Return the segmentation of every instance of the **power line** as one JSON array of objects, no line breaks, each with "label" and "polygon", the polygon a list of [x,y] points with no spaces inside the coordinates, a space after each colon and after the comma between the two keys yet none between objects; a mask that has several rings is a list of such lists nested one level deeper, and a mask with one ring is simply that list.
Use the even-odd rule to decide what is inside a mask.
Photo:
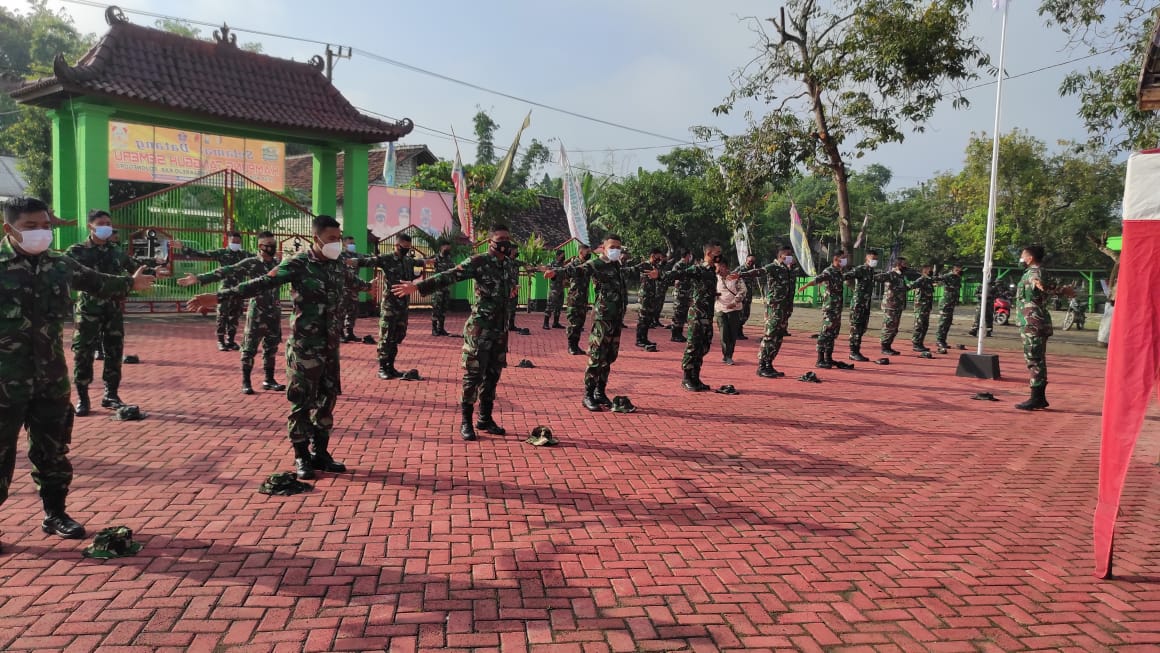
[{"label": "power line", "polygon": [[[1120,50],[1128,49],[1136,46],[1133,45],[1120,45],[1100,51],[1037,68],[1013,75],[1007,75],[1004,79],[1016,79],[1081,61]],[[964,92],[997,84],[997,80],[990,80],[960,90],[959,92]]]}]

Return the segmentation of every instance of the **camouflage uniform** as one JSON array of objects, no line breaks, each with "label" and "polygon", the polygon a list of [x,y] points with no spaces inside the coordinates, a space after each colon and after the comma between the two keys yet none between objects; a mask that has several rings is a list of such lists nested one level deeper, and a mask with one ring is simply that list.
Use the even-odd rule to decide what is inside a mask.
[{"label": "camouflage uniform", "polygon": [[[278,347],[282,340],[281,319],[281,305],[278,289],[275,287],[253,297],[249,301],[241,351],[241,363],[244,377],[248,379],[260,342],[263,346],[264,356],[264,371],[268,380],[272,380]],[[199,284],[230,278],[249,279],[259,278],[267,275],[278,266],[278,260],[264,261],[261,257],[255,256],[233,265],[221,267],[213,271],[197,275],[196,278]]]},{"label": "camouflage uniform", "polygon": [[[358,277],[357,273],[353,273],[345,289],[340,310],[342,315],[343,335],[345,339],[352,341],[356,339],[354,328],[358,317],[359,301],[359,293],[370,290],[371,284]],[[359,259],[359,253],[345,251],[340,254],[340,260],[344,262],[351,259]]]},{"label": "camouflage uniform", "polygon": [[[446,315],[450,307],[452,299],[452,294],[449,288],[445,288],[436,291],[432,297],[432,326],[433,334],[440,335],[446,335],[445,324]],[[433,269],[435,274],[446,272],[454,268],[455,264],[453,257],[449,254],[445,256],[441,253],[434,258]]]},{"label": "camouflage uniform", "polygon": [[8,238],[0,238],[0,505],[7,499],[14,471],[19,432],[27,426],[32,476],[46,505],[62,508],[74,473],[68,458],[74,415],[70,400],[70,382],[63,347],[62,326],[72,313],[71,289],[113,300],[120,300],[131,290],[132,282],[128,276],[115,276],[99,273],[60,253],[47,251],[37,256],[26,256],[17,253]]},{"label": "camouflage uniform", "polygon": [[405,339],[407,332],[409,308],[409,298],[395,296],[389,289],[398,283],[409,283],[421,276],[415,272],[416,259],[409,254],[401,256],[396,252],[392,252],[375,256],[361,257],[357,259],[359,267],[375,267],[382,271],[384,286],[380,304],[379,341],[377,351],[381,370],[393,370],[399,346]]},{"label": "camouflage uniform", "polygon": [[[751,316],[752,303],[754,299],[758,294],[760,290],[757,277],[753,275],[742,276],[746,286],[747,291],[745,296],[742,301],[742,306],[740,320],[740,326],[738,330],[738,337],[744,338],[743,330]],[[732,272],[743,275],[761,270],[760,266],[749,266],[742,264]]]},{"label": "camouflage uniform", "polygon": [[[1015,309],[1017,324],[1021,329],[1024,355],[1029,373],[1029,384],[1031,388],[1041,388],[1046,386],[1048,382],[1046,358],[1046,347],[1048,339],[1053,335],[1053,326],[1047,306],[1047,299],[1053,292],[1044,276],[1041,269],[1038,265],[1027,268],[1017,285],[1015,295]],[[1045,286],[1046,291],[1036,287],[1037,281]]]},{"label": "camouflage uniform", "polygon": [[[672,318],[672,339],[679,342],[682,338],[681,334],[684,330],[688,320],[688,315],[692,301],[692,288],[689,282],[676,279],[674,283],[674,306]],[[673,267],[673,271],[686,266],[682,261],[678,260]]]},{"label": "camouflage uniform", "polygon": [[844,300],[843,290],[844,280],[843,273],[840,268],[831,265],[822,271],[814,280],[819,285],[824,286],[823,313],[823,321],[816,347],[819,360],[831,360],[836,340],[840,332],[841,316]]},{"label": "camouflage uniform", "polygon": [[[987,333],[993,329],[994,321],[994,302],[1000,287],[999,282],[991,282],[988,292],[987,305],[985,308],[985,322]],[[979,327],[981,314],[983,313],[982,296],[982,284],[975,291],[975,298],[978,305],[975,314],[971,330],[972,335],[976,334]]]},{"label": "camouflage uniform", "polygon": [[882,304],[883,316],[883,325],[880,341],[883,351],[891,349],[899,329],[901,316],[906,304],[907,282],[903,273],[895,269],[882,275],[886,285],[884,289]]},{"label": "camouflage uniform", "polygon": [[765,326],[758,358],[758,370],[772,367],[772,361],[778,356],[788,325],[788,316],[787,305],[792,306],[794,295],[794,276],[790,268],[780,261],[775,261],[748,274],[755,276],[762,275],[766,278],[767,285]]},{"label": "camouflage uniform", "polygon": [[[124,338],[124,309],[123,298],[109,299],[82,292],[77,293],[75,312],[75,328],[72,344],[74,355],[73,381],[79,392],[86,391],[93,379],[93,363],[95,350],[100,345],[104,355],[102,378],[108,395],[116,396],[121,380]],[[108,242],[99,245],[90,240],[73,245],[65,253],[83,266],[102,273],[116,276],[134,273],[139,266],[148,264],[128,256],[118,245]]]},{"label": "camouflage uniform", "polygon": [[914,329],[912,339],[912,344],[915,349],[925,349],[924,343],[929,327],[930,316],[933,306],[935,279],[924,274],[908,285],[908,288],[915,291],[914,304]]},{"label": "camouflage uniform", "polygon": [[289,438],[299,458],[307,456],[306,445],[313,440],[316,454],[326,453],[333,425],[333,414],[339,388],[339,349],[342,324],[340,310],[343,294],[350,275],[343,261],[324,259],[311,250],[284,259],[265,276],[247,281],[235,287],[218,290],[218,298],[236,297],[240,299],[268,294],[283,285],[290,284],[293,307],[290,320],[291,334],[287,344],[287,397],[291,404],[288,425]]},{"label": "camouflage uniform", "polygon": [[859,355],[863,337],[868,328],[871,310],[870,306],[875,282],[881,275],[875,272],[876,269],[864,264],[847,271],[844,275],[845,280],[855,282],[853,302],[850,314],[849,347],[852,355]]},{"label": "camouflage uniform", "polygon": [[[671,278],[664,270],[661,265],[655,265],[649,262],[644,262],[636,265],[634,269],[640,271],[640,289],[638,305],[638,320],[636,330],[636,344],[643,344],[648,342],[648,331],[654,324],[658,322],[662,311],[665,297],[665,290]],[[655,269],[661,273],[657,280],[651,279],[645,274]],[[597,286],[599,291],[599,282]]]},{"label": "camouflage uniform", "polygon": [[714,304],[717,294],[717,282],[718,276],[713,266],[699,262],[688,266],[674,268],[673,275],[689,285],[692,293],[692,305],[687,335],[687,343],[682,359],[682,369],[699,379],[704,357],[711,348],[713,333]]},{"label": "camouflage uniform", "polygon": [[565,284],[565,280],[561,275],[549,280],[549,292],[545,309],[544,328],[548,329],[553,327],[560,328],[560,318],[564,303]]},{"label": "camouflage uniform", "polygon": [[604,397],[612,364],[618,359],[623,319],[627,309],[627,285],[626,276],[639,272],[645,264],[626,266],[619,262],[612,262],[600,257],[594,257],[585,262],[554,269],[558,278],[583,279],[594,283],[596,292],[594,317],[589,339],[588,360],[584,381],[587,396]]},{"label": "camouflage uniform", "polygon": [[[568,282],[566,299],[567,337],[570,348],[578,348],[579,342],[584,326],[589,307],[590,277],[586,269],[581,266],[586,262],[578,257],[574,257],[564,266],[571,271],[567,274]],[[572,268],[579,268],[579,270],[571,270]],[[592,256],[587,260],[592,260]]]},{"label": "camouflage uniform", "polygon": [[[237,328],[243,305],[242,299],[232,295],[228,295],[219,302],[217,309],[217,327],[216,331],[219,343],[227,343],[231,345],[235,343]],[[204,258],[213,260],[223,267],[236,264],[247,258],[251,258],[255,255],[244,250],[234,251],[227,248],[211,250],[205,252],[186,246],[183,249],[183,255],[194,258]],[[223,279],[219,289],[223,290],[235,287],[244,279],[236,277]]]},{"label": "camouflage uniform", "polygon": [[947,340],[954,316],[955,310],[959,302],[961,292],[962,276],[951,273],[947,273],[938,278],[938,283],[943,285],[944,291],[940,307],[939,319],[936,340],[937,344],[942,347],[947,347]]},{"label": "camouflage uniform", "polygon": [[513,258],[507,258],[504,263],[517,281],[517,298],[509,304],[508,311],[508,326],[509,330],[517,330],[515,319],[519,308],[518,293],[519,281],[521,268],[527,268],[530,266],[526,262]]}]

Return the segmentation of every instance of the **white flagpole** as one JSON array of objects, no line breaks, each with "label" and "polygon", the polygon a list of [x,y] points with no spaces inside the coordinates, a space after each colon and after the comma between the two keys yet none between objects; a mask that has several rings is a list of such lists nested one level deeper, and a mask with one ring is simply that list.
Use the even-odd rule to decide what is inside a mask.
[{"label": "white flagpole", "polygon": [[1005,51],[1005,41],[1009,1],[1000,0],[1003,4],[1003,11],[997,79],[997,89],[993,139],[988,211],[983,268],[983,284],[980,297],[980,309],[978,330],[977,355],[983,355],[986,324],[985,323],[987,301],[994,301],[989,295],[989,288],[991,279],[995,236],[997,205],[999,149],[1000,145],[1000,123]]}]

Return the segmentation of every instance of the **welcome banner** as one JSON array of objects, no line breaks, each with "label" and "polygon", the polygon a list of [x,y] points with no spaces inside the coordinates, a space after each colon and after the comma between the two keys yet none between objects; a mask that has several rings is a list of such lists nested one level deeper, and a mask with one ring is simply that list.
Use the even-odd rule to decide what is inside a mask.
[{"label": "welcome banner", "polygon": [[181,183],[228,168],[238,171],[271,190],[282,191],[285,186],[285,144],[276,142],[238,138],[123,122],[110,122],[109,149],[109,179],[161,183]]}]

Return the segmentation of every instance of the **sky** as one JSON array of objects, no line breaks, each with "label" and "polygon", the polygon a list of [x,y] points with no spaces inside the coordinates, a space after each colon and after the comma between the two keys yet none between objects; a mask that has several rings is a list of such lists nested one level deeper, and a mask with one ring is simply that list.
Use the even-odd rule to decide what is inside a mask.
[{"label": "sky", "polygon": [[[358,107],[395,118],[408,117],[420,126],[402,142],[428,145],[439,157],[454,157],[451,139],[425,128],[471,136],[471,117],[482,107],[500,124],[496,145],[505,151],[525,113],[532,108],[532,122],[523,139],[548,141],[554,158],[562,140],[572,164],[620,174],[658,166],[654,158],[681,140],[691,140],[691,125],[712,125],[732,134],[744,128],[741,116],[714,117],[712,110],[730,92],[729,74],[753,57],[755,40],[747,17],[769,17],[779,4],[754,0],[530,0],[425,2],[336,0],[133,0],[121,6],[132,23],[152,25],[155,18],[135,13],[134,9],[218,24],[226,21],[242,41],[261,41],[265,53],[304,61],[323,51],[323,45],[246,33],[250,29],[356,48],[352,59],[340,61],[333,72],[336,86]],[[923,132],[867,155],[858,165],[881,163],[894,172],[893,188],[916,185],[939,171],[960,169],[967,140],[973,132],[993,132],[996,86],[990,84],[966,93],[972,107],[957,111],[944,102]],[[1076,99],[1058,97],[1058,84],[1068,71],[1101,61],[1091,59],[1005,82],[1001,130],[1020,128],[1049,143],[1085,137]],[[1009,11],[1006,69],[1011,76],[1087,54],[1069,49],[1063,34],[1045,26],[1031,3],[1014,2]],[[997,64],[1001,16],[984,0],[973,10],[972,29]],[[384,62],[365,52],[513,96],[652,133],[646,134],[602,124],[455,83]],[[102,9],[71,1],[49,0],[49,7],[67,10],[82,31],[100,34],[106,30]],[[21,11],[26,5],[19,0],[0,0],[1,5]],[[474,159],[474,145],[460,143],[465,161]],[[560,174],[554,162],[545,171]]]}]

